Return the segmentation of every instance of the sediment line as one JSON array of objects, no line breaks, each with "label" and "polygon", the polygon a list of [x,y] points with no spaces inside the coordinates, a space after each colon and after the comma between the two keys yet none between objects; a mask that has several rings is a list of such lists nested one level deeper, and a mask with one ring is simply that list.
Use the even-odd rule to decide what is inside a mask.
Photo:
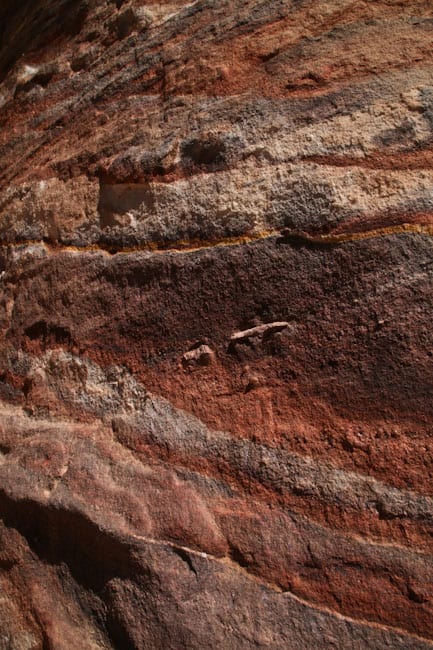
[{"label": "sediment line", "polygon": [[332,246],[364,240],[403,234],[417,234],[429,237],[433,237],[433,224],[405,223],[396,225],[388,226],[363,231],[339,233],[313,234],[306,231],[286,228],[277,230],[267,230],[235,237],[230,237],[212,240],[201,240],[187,239],[174,242],[146,241],[130,246],[121,246],[114,244],[97,243],[80,246],[50,242],[42,239],[28,240],[13,242],[0,242],[0,248],[10,249],[34,246],[44,246],[52,255],[66,252],[78,254],[89,252],[99,252],[111,256],[121,254],[131,254],[141,252],[158,253],[185,254],[215,248],[243,245],[277,237],[282,238],[282,243],[295,243],[316,246]]},{"label": "sediment line", "polygon": [[[280,495],[291,494],[317,499],[322,502],[359,511],[373,512],[387,519],[407,519],[431,525],[433,521],[433,497],[408,490],[399,489],[369,476],[329,466],[322,462],[289,451],[235,438],[224,432],[210,430],[199,419],[173,407],[166,399],[149,396],[147,403],[137,419],[132,418],[127,422],[132,429],[140,432],[140,443],[163,448],[165,453],[180,460],[187,449],[189,460],[193,456],[202,460],[203,464],[209,463],[221,470],[231,468],[233,478],[242,485],[243,477],[248,477],[250,490],[254,483],[264,486]],[[120,434],[117,441],[122,442]]]},{"label": "sediment line", "polygon": [[[433,642],[430,638],[415,634],[404,628],[383,623],[373,620],[352,617],[341,613],[325,605],[317,603],[295,595],[292,591],[281,588],[276,584],[250,572],[230,557],[226,555],[219,556],[171,541],[137,534],[130,531],[122,532],[110,527],[102,530],[98,523],[84,511],[64,507],[59,509],[58,503],[42,502],[33,495],[25,495],[14,499],[3,487],[0,491],[0,507],[4,508],[6,503],[6,511],[15,504],[19,508],[14,508],[13,525],[21,534],[22,512],[19,506],[24,504],[28,507],[35,508],[34,512],[38,513],[40,508],[45,508],[48,514],[55,511],[57,517],[62,514],[75,514],[88,526],[88,530],[94,535],[99,533],[117,539],[120,545],[127,549],[134,543],[151,546],[161,549],[170,549],[181,557],[184,555],[211,562],[242,575],[249,582],[265,588],[279,596],[297,603],[315,612],[343,621],[375,630],[398,634],[406,638],[422,642],[433,648]],[[11,524],[11,519],[7,516],[6,521]],[[54,525],[59,525],[57,521]]]},{"label": "sediment line", "polygon": [[[143,433],[150,428],[132,416],[117,415],[111,425],[113,441],[129,453],[134,460],[143,463],[143,457],[170,467],[184,468],[201,477],[228,479],[224,467],[233,467],[229,456],[234,455],[236,466],[240,465],[240,472],[231,472],[229,481],[240,493],[245,494],[243,477],[249,468],[254,481],[261,479],[269,491],[273,489],[269,483],[277,486],[276,494],[291,493],[294,497],[332,504],[337,507],[344,505],[377,515],[378,500],[393,520],[404,518],[414,521],[433,518],[433,499],[418,492],[396,488],[373,477],[343,470],[325,464],[313,458],[235,438],[226,433],[213,431],[207,428],[201,421],[187,413],[174,408],[164,399],[153,396],[149,401],[178,415],[175,428],[180,439],[177,445],[171,434],[166,438],[160,433],[167,428],[167,423],[162,427],[154,426],[151,435]],[[83,423],[75,420],[56,419],[49,421],[26,416],[20,407],[12,406],[1,401],[2,411],[1,420],[8,429],[21,426],[32,434],[57,431],[59,427],[73,434],[82,430]],[[380,539],[353,530],[345,533],[355,542],[380,548],[386,547],[406,553],[410,551],[421,557],[431,557],[432,551]],[[121,432],[116,432],[120,421],[140,434],[140,442],[146,444],[140,450],[123,438]],[[87,430],[100,431],[110,425],[102,418],[94,416],[84,424]],[[344,480],[344,494],[337,500],[333,499],[332,478],[338,478],[340,486]],[[308,489],[308,484],[314,475],[326,484],[328,489]],[[194,460],[205,446],[209,448],[207,462],[198,467]],[[184,455],[184,443],[189,430],[189,456]],[[281,486],[278,481],[278,475],[283,479],[288,472],[291,477],[286,484]],[[263,495],[258,494],[250,482],[248,490],[261,500]],[[242,461],[242,456],[247,456],[249,467]],[[392,503],[400,504],[401,510],[392,507]],[[422,511],[416,512],[417,500]],[[223,460],[223,467],[218,462],[218,458]],[[214,472],[209,471],[213,461]],[[265,460],[265,469],[259,470]],[[148,455],[150,444],[152,453]]]},{"label": "sediment line", "polygon": [[[247,579],[272,591],[315,611],[353,623],[370,627],[377,629],[406,635],[410,638],[425,640],[432,645],[431,639],[414,634],[405,628],[395,625],[389,620],[383,623],[368,618],[358,617],[358,612],[352,617],[334,610],[333,606],[329,607],[328,602],[316,603],[308,598],[296,596],[289,588],[279,586],[265,575],[253,573],[241,564],[232,556],[223,553],[215,555],[199,549],[190,547],[170,540],[141,535],[128,530],[120,533],[120,543],[129,546],[129,540],[136,540],[143,543],[160,548],[172,548],[183,560],[185,554],[204,560],[209,560],[241,574]],[[2,497],[19,504],[32,502],[35,508],[43,507],[49,511],[55,510],[57,517],[60,502],[55,493],[55,488],[47,500],[34,492],[30,495],[27,490],[17,498],[13,499],[7,487],[0,490]],[[79,516],[87,520],[92,527],[100,528],[98,517],[80,507],[78,511]],[[74,500],[70,499],[60,508],[64,513],[73,512]],[[106,535],[113,535],[119,538],[119,528],[110,526],[105,530],[101,531]],[[8,408],[8,415],[19,414],[19,408]],[[199,567],[192,565],[191,570],[199,577]],[[73,498],[74,492],[65,486]],[[193,563],[185,559],[188,566]],[[63,499],[66,491],[61,490]],[[209,444],[212,445],[212,440],[208,439]],[[11,475],[14,468],[11,467]],[[410,556],[413,550],[409,550]],[[26,420],[30,421],[26,416]]]},{"label": "sediment line", "polygon": [[209,553],[197,550],[166,540],[160,540],[130,533],[128,537],[153,546],[165,548],[170,548],[174,550],[217,563],[243,574],[246,578],[276,593],[281,594],[284,598],[289,598],[310,609],[355,624],[400,634],[429,644],[433,647],[433,641],[427,637],[423,637],[409,632],[405,629],[394,626],[387,625],[361,618],[354,618],[327,607],[302,598],[288,590],[284,590],[274,583],[263,580],[258,576],[249,572],[243,567],[227,556],[217,557]]}]

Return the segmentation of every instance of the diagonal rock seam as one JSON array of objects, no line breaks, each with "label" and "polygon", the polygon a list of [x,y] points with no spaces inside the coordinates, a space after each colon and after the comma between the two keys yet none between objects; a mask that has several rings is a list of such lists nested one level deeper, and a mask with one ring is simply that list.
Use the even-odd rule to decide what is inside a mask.
[{"label": "diagonal rock seam", "polygon": [[429,237],[433,236],[433,226],[429,224],[415,223],[405,223],[396,225],[356,232],[313,234],[303,231],[285,228],[281,230],[267,231],[263,233],[258,232],[251,235],[246,234],[239,237],[229,237],[209,242],[198,240],[192,242],[187,240],[169,243],[147,242],[133,246],[119,247],[118,249],[113,245],[96,244],[76,246],[40,240],[36,240],[12,242],[0,242],[0,248],[3,247],[6,251],[16,249],[25,250],[26,247],[39,247],[52,254],[67,252],[73,253],[100,252],[111,255],[126,254],[131,254],[136,252],[147,251],[154,253],[181,254],[193,253],[199,250],[248,244],[253,244],[262,240],[280,238],[288,243],[294,242],[306,245],[332,246],[369,239],[389,237],[402,234],[415,234]]},{"label": "diagonal rock seam", "polygon": [[[257,576],[249,573],[232,559],[227,557],[222,558],[214,556],[209,553],[194,549],[165,540],[161,540],[130,533],[125,540],[119,540],[120,544],[131,546],[134,542],[143,543],[147,545],[171,549],[176,552],[180,552],[181,557],[185,555],[194,557],[217,563],[236,571],[269,590],[295,601],[300,604],[313,610],[346,621],[351,624],[359,624],[376,629],[404,635],[405,638],[421,641],[428,647],[433,647],[433,641],[416,635],[410,634],[406,631],[397,627],[388,626],[371,621],[345,616],[329,608],[319,606],[299,597],[287,590],[283,590],[276,585],[262,580]],[[0,494],[4,494],[2,499],[0,495],[0,507],[4,521],[8,524],[12,524],[20,531],[21,527],[19,514],[10,515],[4,512],[5,497],[14,510],[19,503],[1,489]],[[23,498],[21,502],[24,506],[32,505],[40,507],[45,504],[36,501]],[[115,531],[103,531],[97,526],[98,532],[110,537]],[[87,519],[84,513],[76,512],[79,517]],[[40,538],[37,543],[40,548],[44,540]],[[198,579],[199,577],[196,568],[192,569]],[[73,511],[64,510],[64,514],[73,513]],[[28,525],[24,523],[23,527],[25,531]],[[187,563],[191,569],[191,559]],[[57,508],[52,512],[61,512]],[[87,520],[93,526],[94,522]]]},{"label": "diagonal rock seam", "polygon": [[0,646],[11,650],[283,650],[390,650],[426,650],[433,647],[433,438],[432,298],[433,172],[432,2],[428,1],[276,0],[2,0],[0,8]]}]

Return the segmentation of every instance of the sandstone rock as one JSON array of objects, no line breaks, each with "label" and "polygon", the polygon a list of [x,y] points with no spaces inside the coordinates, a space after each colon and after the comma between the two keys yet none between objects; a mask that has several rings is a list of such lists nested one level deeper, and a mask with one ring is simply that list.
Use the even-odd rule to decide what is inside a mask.
[{"label": "sandstone rock", "polygon": [[231,344],[242,341],[251,337],[261,337],[277,332],[281,331],[289,326],[288,322],[283,321],[281,322],[276,322],[259,325],[249,329],[233,333],[230,338],[230,342]]},{"label": "sandstone rock", "polygon": [[215,353],[208,345],[202,344],[193,348],[185,353],[182,357],[182,362],[185,367],[196,365],[206,366],[210,365],[214,362],[215,358]]},{"label": "sandstone rock", "polygon": [[152,14],[146,8],[142,7],[137,8],[133,7],[129,7],[119,12],[119,13],[116,17],[113,25],[117,32],[118,39],[122,39],[130,35],[134,31],[140,29],[142,30],[148,28],[152,22]]},{"label": "sandstone rock", "polygon": [[174,649],[425,649],[433,647],[433,441],[432,299],[433,171],[432,3],[427,0],[330,1],[172,0],[156,3],[137,0],[2,0],[0,16],[0,649]]}]

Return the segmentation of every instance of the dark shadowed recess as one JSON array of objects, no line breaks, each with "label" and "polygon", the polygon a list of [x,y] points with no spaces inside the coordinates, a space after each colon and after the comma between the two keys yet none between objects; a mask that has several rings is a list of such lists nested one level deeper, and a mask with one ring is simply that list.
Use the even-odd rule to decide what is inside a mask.
[{"label": "dark shadowed recess", "polygon": [[63,35],[70,36],[79,33],[88,11],[89,0],[3,0],[0,7],[0,82],[4,79],[10,67],[14,65],[23,54],[36,50],[56,38]]},{"label": "dark shadowed recess", "polygon": [[66,346],[70,346],[72,342],[70,331],[66,328],[59,325],[53,325],[44,321],[38,321],[25,329],[25,335],[31,340],[40,340],[44,347],[50,347],[50,344],[55,345],[62,344]]},{"label": "dark shadowed recess", "polygon": [[[0,517],[6,526],[16,529],[25,539],[31,550],[44,562],[63,574],[61,579],[71,582],[71,578],[81,587],[80,592],[81,605],[92,610],[91,614],[101,628],[106,630],[114,643],[115,647],[132,648],[127,632],[117,619],[115,610],[110,607],[110,581],[114,578],[121,580],[132,578],[144,587],[153,579],[147,567],[141,565],[135,557],[133,545],[101,528],[77,510],[43,505],[29,499],[15,500],[0,490]],[[96,597],[85,598],[87,592],[93,592]]]},{"label": "dark shadowed recess", "polygon": [[77,510],[69,510],[61,507],[47,506],[31,500],[14,500],[4,492],[0,492],[0,514],[5,525],[16,529],[25,537],[31,549],[49,564],[55,565],[66,561],[74,578],[86,588],[99,592],[112,576],[123,577],[129,576],[133,567],[138,572],[139,566],[135,566],[127,543],[123,544],[122,540],[103,530]]}]

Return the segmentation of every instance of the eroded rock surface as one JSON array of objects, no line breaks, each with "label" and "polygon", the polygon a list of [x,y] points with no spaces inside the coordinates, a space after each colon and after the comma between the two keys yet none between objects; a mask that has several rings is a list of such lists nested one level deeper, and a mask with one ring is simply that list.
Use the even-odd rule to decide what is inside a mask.
[{"label": "eroded rock surface", "polygon": [[0,648],[5,650],[170,649],[421,649],[433,647],[433,372],[432,368],[433,180],[432,3],[428,0],[330,0],[200,0],[151,3],[137,0],[3,1],[0,12]]}]

